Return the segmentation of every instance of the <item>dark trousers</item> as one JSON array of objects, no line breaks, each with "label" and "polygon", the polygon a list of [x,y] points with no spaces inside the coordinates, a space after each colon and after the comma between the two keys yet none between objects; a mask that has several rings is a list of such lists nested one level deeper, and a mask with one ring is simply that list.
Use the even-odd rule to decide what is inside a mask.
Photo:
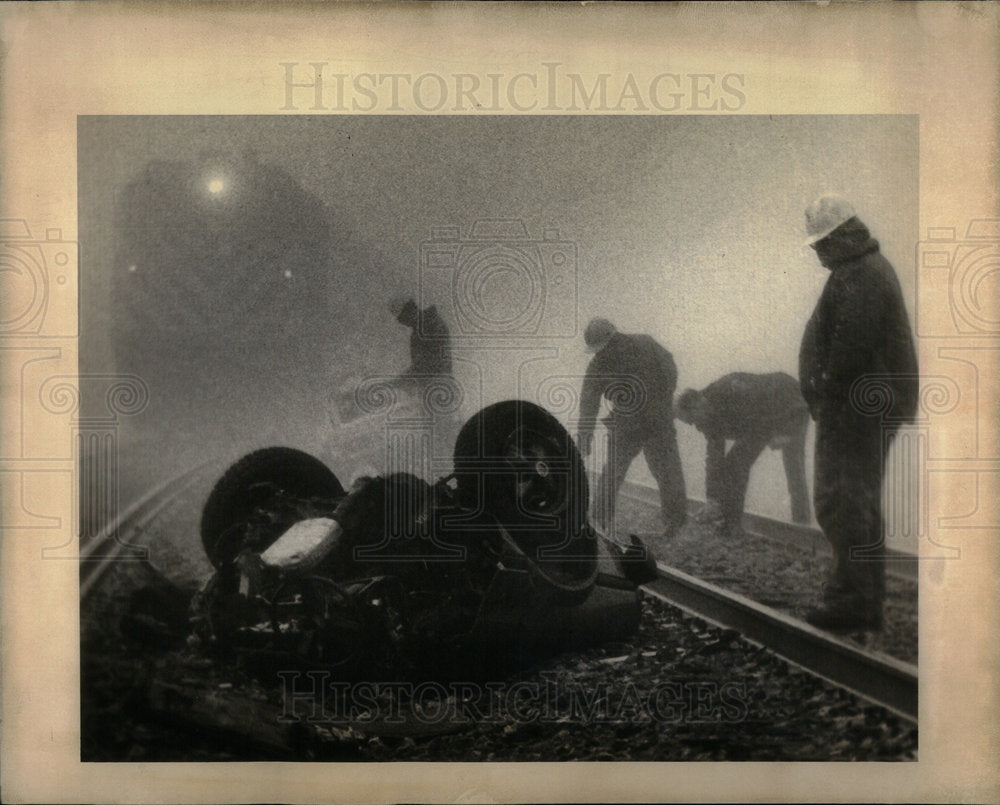
[{"label": "dark trousers", "polygon": [[792,521],[807,525],[811,519],[809,496],[806,478],[805,449],[808,427],[810,418],[807,412],[803,412],[801,419],[795,422],[789,434],[790,442],[782,448],[782,458],[790,500]]},{"label": "dark trousers", "polygon": [[777,433],[771,432],[747,435],[736,440],[718,467],[709,466],[706,479],[706,497],[718,501],[727,526],[739,526],[743,513],[750,472],[754,464],[770,441],[777,436],[786,436],[790,441],[781,447],[782,457],[791,504],[792,519],[798,523],[808,523],[810,519],[809,499],[805,468],[805,444],[809,419],[807,413],[803,412]]},{"label": "dark trousers", "polygon": [[598,515],[608,530],[613,527],[617,494],[634,459],[642,452],[650,471],[657,483],[661,502],[661,518],[668,536],[672,536],[686,520],[686,492],[674,425],[672,418],[664,422],[659,422],[640,429],[609,426],[611,448],[599,485],[597,507]]},{"label": "dark trousers", "polygon": [[817,519],[833,549],[834,559],[830,593],[859,594],[867,602],[880,605],[885,592],[885,561],[882,555],[884,534],[881,500],[886,457],[896,431],[881,424],[877,418],[861,416],[848,411],[821,415],[817,423],[815,466],[815,503]]}]

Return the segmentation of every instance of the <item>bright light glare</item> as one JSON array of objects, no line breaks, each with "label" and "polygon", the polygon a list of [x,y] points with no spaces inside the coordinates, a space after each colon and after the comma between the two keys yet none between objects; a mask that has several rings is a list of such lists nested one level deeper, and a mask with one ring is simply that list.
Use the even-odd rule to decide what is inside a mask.
[{"label": "bright light glare", "polygon": [[207,186],[210,193],[214,195],[220,195],[225,189],[225,183],[223,179],[219,178],[214,178],[209,180]]}]

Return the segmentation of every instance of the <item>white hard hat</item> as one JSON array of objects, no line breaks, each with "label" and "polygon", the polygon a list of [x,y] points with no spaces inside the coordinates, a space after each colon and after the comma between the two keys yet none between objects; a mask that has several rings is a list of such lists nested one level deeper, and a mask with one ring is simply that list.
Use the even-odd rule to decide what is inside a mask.
[{"label": "white hard hat", "polygon": [[389,302],[388,308],[393,317],[398,318],[401,313],[408,303],[414,302],[411,294],[398,294],[393,296]]},{"label": "white hard hat", "polygon": [[855,211],[851,203],[841,196],[831,194],[822,196],[811,203],[805,211],[807,238],[806,245],[814,243],[824,238],[849,219],[855,216]]}]

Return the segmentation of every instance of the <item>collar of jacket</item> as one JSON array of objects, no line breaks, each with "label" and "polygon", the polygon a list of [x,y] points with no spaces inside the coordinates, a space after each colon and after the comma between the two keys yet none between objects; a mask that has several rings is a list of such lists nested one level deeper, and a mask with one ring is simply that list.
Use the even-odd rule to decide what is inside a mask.
[{"label": "collar of jacket", "polygon": [[821,264],[828,269],[833,270],[840,266],[854,261],[879,249],[878,241],[870,236],[870,232],[864,224],[857,218],[853,218],[843,224],[815,245],[818,258]]},{"label": "collar of jacket", "polygon": [[829,258],[825,261],[821,259],[821,263],[828,269],[833,270],[854,262],[860,258],[879,250],[879,245],[877,240],[873,239],[869,239],[869,241],[857,250],[852,253],[834,258]]}]

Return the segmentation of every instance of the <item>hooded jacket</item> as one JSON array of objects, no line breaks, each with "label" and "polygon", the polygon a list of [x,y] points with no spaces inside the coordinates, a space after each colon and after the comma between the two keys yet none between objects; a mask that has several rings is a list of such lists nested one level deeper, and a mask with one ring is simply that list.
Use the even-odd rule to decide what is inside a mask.
[{"label": "hooded jacket", "polygon": [[851,412],[851,388],[863,376],[878,376],[879,381],[887,384],[892,396],[884,416],[899,422],[911,421],[916,411],[919,391],[918,366],[912,333],[900,286],[893,267],[880,253],[878,241],[872,238],[866,226],[855,216],[814,245],[820,261],[831,273],[805,330],[799,356],[801,392],[815,419],[832,410]]},{"label": "hooded jacket", "polygon": [[581,391],[580,413],[581,417],[580,433],[593,433],[602,395],[607,398],[611,406],[611,418],[616,427],[636,431],[643,431],[655,424],[667,423],[672,427],[672,400],[677,382],[677,370],[672,355],[649,335],[615,333],[604,347],[595,354],[588,367]]}]

